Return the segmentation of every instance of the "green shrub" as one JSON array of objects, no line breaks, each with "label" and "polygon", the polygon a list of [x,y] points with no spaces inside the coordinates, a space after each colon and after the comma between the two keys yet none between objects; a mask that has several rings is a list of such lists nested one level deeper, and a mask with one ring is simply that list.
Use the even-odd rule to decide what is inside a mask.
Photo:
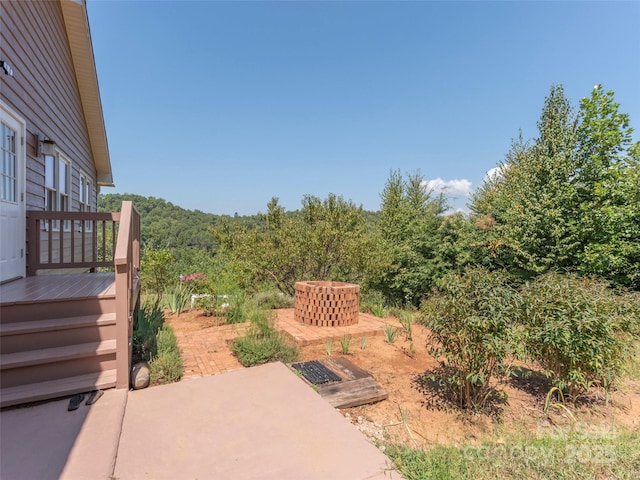
[{"label": "green shrub", "polygon": [[169,383],[179,381],[182,375],[182,360],[177,343],[177,339],[171,327],[167,324],[163,324],[156,334],[157,354],[149,363],[150,367],[150,379],[153,384]]},{"label": "green shrub", "polygon": [[273,316],[266,312],[260,312],[254,311],[250,315],[251,324],[246,335],[239,337],[232,342],[230,346],[232,351],[243,366],[248,367],[274,361],[280,361],[288,363],[298,360],[298,349],[284,334],[274,329],[273,322]]},{"label": "green shrub", "polygon": [[228,296],[228,306],[223,310],[226,319],[226,323],[231,324],[242,323],[247,321],[247,311],[246,298],[243,294],[240,293]]},{"label": "green shrub", "polygon": [[150,379],[153,384],[174,382],[179,380],[182,374],[182,360],[177,343],[177,339],[171,327],[165,323],[162,311],[159,307],[157,302],[150,304],[142,304],[134,320],[132,347],[132,363],[143,361],[149,362],[150,368]]},{"label": "green shrub", "polygon": [[499,273],[476,268],[466,270],[463,275],[452,273],[443,278],[433,296],[424,302],[421,308],[423,321],[431,330],[428,345],[430,354],[441,361],[443,378],[437,379],[449,393],[453,401],[461,408],[475,410],[484,408],[492,393],[491,379],[505,372],[505,360],[508,354],[516,349],[519,340],[514,336],[518,332],[512,319],[517,318],[519,295],[508,283],[506,277]]},{"label": "green shrub", "polygon": [[182,375],[182,359],[179,352],[175,351],[160,354],[150,361],[150,380],[152,384],[162,384],[175,382],[179,381]]},{"label": "green shrub", "polygon": [[132,345],[132,352],[133,362],[144,361],[148,361],[156,355],[157,347],[156,335],[164,322],[163,314],[157,303],[145,303],[140,308],[134,319]]},{"label": "green shrub", "polygon": [[574,400],[595,384],[607,390],[618,378],[624,366],[627,354],[632,350],[633,335],[637,330],[637,307],[630,296],[619,296],[602,282],[556,273],[548,273],[523,286],[522,293],[524,304],[522,320],[527,329],[526,346],[528,355],[540,363],[553,385]]},{"label": "green shrub", "polygon": [[185,310],[190,303],[190,301],[192,290],[188,285],[181,283],[172,289],[166,289],[163,297],[170,312],[179,315]]},{"label": "green shrub", "polygon": [[156,338],[157,347],[157,351],[158,355],[174,351],[179,351],[176,337],[174,333],[172,328],[168,325],[164,324],[157,333]]},{"label": "green shrub", "polygon": [[256,294],[251,297],[250,302],[251,306],[256,309],[265,310],[292,308],[294,305],[294,301],[293,297],[284,294],[278,291],[268,291],[262,292]]}]

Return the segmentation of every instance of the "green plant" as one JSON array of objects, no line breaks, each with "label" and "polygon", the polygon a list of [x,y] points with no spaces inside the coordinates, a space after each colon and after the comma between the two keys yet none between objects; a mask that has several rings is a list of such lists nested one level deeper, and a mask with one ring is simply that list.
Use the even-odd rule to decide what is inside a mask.
[{"label": "green plant", "polygon": [[340,338],[340,342],[341,348],[343,354],[348,354],[349,352],[350,345],[352,340],[352,336],[349,334],[345,334]]},{"label": "green plant", "polygon": [[332,354],[333,342],[333,338],[329,338],[327,341],[327,343],[325,345],[325,349],[328,356],[331,356]]},{"label": "green plant", "polygon": [[226,321],[227,324],[244,323],[247,319],[247,311],[246,298],[241,292],[233,295],[229,295],[226,300],[228,301],[228,306],[224,309]]},{"label": "green plant", "polygon": [[249,302],[252,308],[267,310],[275,309],[292,308],[294,304],[293,297],[283,294],[282,292],[270,290],[271,291],[260,292],[255,294],[250,298]]},{"label": "green plant", "polygon": [[375,290],[368,290],[361,292],[360,307],[360,311],[367,313],[370,313],[379,318],[384,318],[388,316],[388,311],[385,306],[385,299],[382,292]]},{"label": "green plant", "polygon": [[[563,394],[561,390],[557,387],[552,387],[549,391],[546,396],[545,401],[543,412],[548,418],[549,414],[549,408],[553,408],[564,411],[575,423],[575,417],[570,410],[566,407]],[[559,397],[559,401],[553,402],[551,400],[554,393]]]},{"label": "green plant", "polygon": [[246,335],[237,338],[230,345],[231,349],[243,366],[248,367],[273,361],[280,361],[288,363],[298,360],[298,349],[285,335],[275,329],[273,325],[273,316],[267,312],[261,311],[253,311],[250,315],[251,324]]},{"label": "green plant", "polygon": [[413,316],[410,312],[403,311],[399,313],[398,318],[404,332],[406,340],[411,342],[413,341],[412,332]]},{"label": "green plant", "polygon": [[366,348],[367,339],[366,335],[363,335],[360,339],[360,349],[363,350]]},{"label": "green plant", "polygon": [[526,342],[527,353],[541,365],[554,386],[570,399],[574,400],[594,385],[603,388],[606,393],[621,374],[627,358],[633,347],[633,337],[637,319],[634,305],[628,303],[627,297],[621,297],[601,282],[548,272],[522,288],[524,303],[522,311],[522,322],[527,329]]},{"label": "green plant", "polygon": [[379,318],[386,318],[387,316],[387,310],[384,306],[383,304],[374,304],[370,307],[373,314],[374,315]]},{"label": "green plant", "polygon": [[636,381],[640,380],[640,341],[636,340],[630,348],[630,353],[624,366],[623,371],[624,375],[632,380]]},{"label": "green plant", "polygon": [[385,323],[385,330],[384,328],[385,339],[389,344],[393,344],[395,341],[399,332],[399,329],[391,325]]},{"label": "green plant", "polygon": [[157,303],[145,303],[139,309],[134,319],[132,345],[132,356],[134,363],[138,361],[149,361],[156,355],[157,347],[156,335],[164,322],[163,314]]},{"label": "green plant", "polygon": [[166,289],[163,297],[170,312],[179,315],[185,310],[190,303],[191,293],[191,288],[183,283],[181,283],[171,290]]},{"label": "green plant", "polygon": [[171,327],[167,324],[163,324],[156,334],[157,354],[149,363],[151,372],[150,377],[151,382],[155,384],[176,382],[182,377],[182,360],[177,343],[177,339]]},{"label": "green plant", "polygon": [[158,331],[156,335],[157,353],[159,355],[167,353],[174,351],[179,351],[176,337],[174,333],[172,328],[167,324],[163,324],[161,328]]},{"label": "green plant", "polygon": [[195,299],[194,303],[194,307],[202,310],[203,314],[208,317],[215,316],[223,316],[223,312],[219,309],[218,301],[215,295],[210,294],[207,296],[200,297]]},{"label": "green plant", "polygon": [[160,354],[149,362],[150,368],[150,382],[153,384],[160,384],[176,382],[182,377],[182,359],[179,352],[172,351],[167,353]]},{"label": "green plant", "polygon": [[454,403],[463,409],[482,410],[492,394],[491,378],[508,372],[505,363],[506,356],[515,350],[519,340],[513,319],[519,308],[518,292],[511,288],[502,274],[475,268],[466,270],[464,274],[449,274],[442,279],[437,290],[422,306],[424,321],[431,331],[428,344],[430,354],[440,361],[444,377],[439,380],[449,392]]},{"label": "green plant", "polygon": [[176,261],[174,255],[167,249],[159,249],[157,250],[148,248],[143,251],[141,262],[141,282],[144,289],[155,295],[158,300],[162,299],[162,294],[172,281],[172,266]]}]

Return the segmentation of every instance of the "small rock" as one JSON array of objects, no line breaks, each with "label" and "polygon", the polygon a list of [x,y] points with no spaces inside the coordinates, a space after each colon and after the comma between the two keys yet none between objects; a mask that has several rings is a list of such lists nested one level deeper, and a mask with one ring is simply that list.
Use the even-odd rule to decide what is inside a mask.
[{"label": "small rock", "polygon": [[150,370],[149,366],[147,362],[140,362],[135,364],[132,368],[131,375],[131,385],[134,390],[141,389],[148,387],[150,382]]}]

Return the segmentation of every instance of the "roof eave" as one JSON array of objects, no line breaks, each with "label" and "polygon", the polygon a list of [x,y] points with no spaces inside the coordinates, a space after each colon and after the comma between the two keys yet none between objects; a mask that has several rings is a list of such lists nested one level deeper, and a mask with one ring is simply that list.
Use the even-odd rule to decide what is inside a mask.
[{"label": "roof eave", "polygon": [[61,8],[70,49],[89,137],[93,159],[97,177],[97,184],[101,186],[114,186],[105,126],[95,62],[85,1],[81,0],[60,0]]}]

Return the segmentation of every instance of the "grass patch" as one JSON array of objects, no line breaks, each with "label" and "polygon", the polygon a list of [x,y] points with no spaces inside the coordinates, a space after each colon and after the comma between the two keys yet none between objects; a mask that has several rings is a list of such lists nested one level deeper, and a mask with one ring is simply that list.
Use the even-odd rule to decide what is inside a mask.
[{"label": "grass patch", "polygon": [[243,366],[248,367],[275,361],[281,361],[285,363],[297,361],[299,353],[296,345],[291,342],[288,337],[274,328],[273,323],[273,316],[270,312],[260,311],[255,311],[250,314],[250,318],[251,324],[246,335],[236,339],[230,344],[230,348]]},{"label": "grass patch", "polygon": [[452,447],[439,446],[425,451],[399,447],[388,447],[386,451],[406,480],[491,479],[559,479],[584,480],[612,478],[621,479],[640,479],[640,432],[612,432],[572,433],[532,439],[521,437],[499,444],[486,443],[480,446]]}]

